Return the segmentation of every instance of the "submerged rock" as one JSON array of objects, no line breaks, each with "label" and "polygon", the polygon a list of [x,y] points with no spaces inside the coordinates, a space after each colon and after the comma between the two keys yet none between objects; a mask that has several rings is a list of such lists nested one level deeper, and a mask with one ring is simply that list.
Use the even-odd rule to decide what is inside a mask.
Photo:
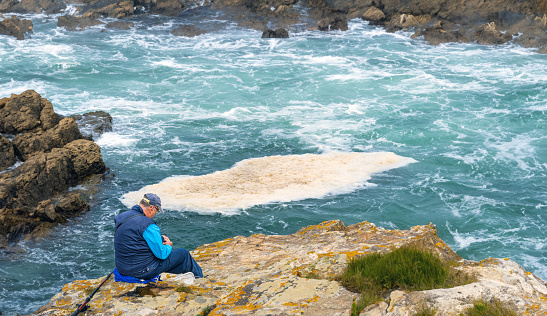
[{"label": "submerged rock", "polygon": [[[343,271],[349,260],[357,256],[380,252],[387,252],[394,247],[415,244],[428,249],[443,259],[457,261],[460,269],[478,275],[478,282],[454,288],[415,292],[393,291],[389,305],[385,302],[370,306],[366,315],[412,315],[425,303],[436,309],[438,315],[458,315],[476,299],[488,300],[494,297],[513,306],[519,315],[527,313],[537,315],[547,312],[547,289],[543,281],[510,260],[491,259],[478,263],[463,260],[439,238],[433,225],[416,226],[406,230],[389,230],[364,222],[346,227],[341,221],[335,220],[303,228],[290,236],[257,234],[247,237],[239,236],[199,247],[191,252],[203,269],[205,278],[197,279],[192,286],[184,286],[170,274],[162,274],[162,281],[147,286],[119,282],[107,281],[89,304],[91,313],[106,315],[120,314],[158,315],[196,315],[207,310],[212,315],[252,314],[257,315],[349,315],[353,300],[360,295],[347,291],[333,277]],[[99,279],[76,281],[67,284],[47,304],[38,310],[37,314],[56,314],[72,312],[77,304],[81,304],[92,290],[96,288],[103,278]]]},{"label": "submerged rock", "polygon": [[23,163],[10,170],[0,174],[0,248],[11,242],[16,242],[23,237],[37,237],[42,236],[57,223],[63,223],[69,217],[90,208],[84,201],[75,201],[72,195],[76,193],[88,196],[93,190],[92,186],[71,192],[67,195],[68,189],[104,173],[106,169],[98,145],[91,141],[83,138],[73,118],[62,118],[54,112],[51,103],[34,91],[30,90],[16,96],[0,99],[0,133],[8,134],[14,137],[12,143],[7,144],[2,136],[3,145],[8,147],[7,153],[9,157],[9,145],[13,146],[13,151]]},{"label": "submerged rock", "polygon": [[28,33],[32,33],[33,28],[33,24],[31,20],[21,20],[15,16],[11,16],[13,17],[3,19],[0,23],[0,35],[5,35],[12,36],[20,40],[24,40],[24,35]]},{"label": "submerged rock", "polygon": [[193,37],[201,35],[206,33],[206,31],[198,28],[192,25],[181,25],[171,31],[171,35],[172,34],[176,36]]},{"label": "submerged rock", "polygon": [[66,9],[66,5],[65,1],[61,0],[2,0],[0,3],[0,12],[27,13],[41,13],[56,14],[61,12]]},{"label": "submerged rock", "polygon": [[269,29],[264,30],[262,35],[261,38],[289,38],[289,34],[287,30],[280,28],[275,30]]},{"label": "submerged rock", "polygon": [[119,29],[122,30],[128,30],[134,27],[136,25],[132,22],[118,21],[113,21],[115,22],[111,22],[107,23],[106,27],[109,28]]},{"label": "submerged rock", "polygon": [[59,16],[57,26],[60,27],[65,27],[69,31],[81,31],[87,28],[98,25],[105,24],[101,21],[93,18],[88,17],[74,16],[64,15],[66,16]]},{"label": "submerged rock", "polygon": [[0,171],[2,171],[11,166],[14,164],[16,160],[15,155],[14,149],[12,143],[5,137],[1,135],[0,136]]},{"label": "submerged rock", "polygon": [[[112,131],[112,118],[110,114],[104,111],[93,111],[88,113],[80,114],[75,114],[68,117],[75,119],[82,134],[85,138],[90,140],[97,139],[101,135],[106,132]],[[112,23],[127,23],[134,24],[129,22],[112,22],[108,24],[110,25]]]}]

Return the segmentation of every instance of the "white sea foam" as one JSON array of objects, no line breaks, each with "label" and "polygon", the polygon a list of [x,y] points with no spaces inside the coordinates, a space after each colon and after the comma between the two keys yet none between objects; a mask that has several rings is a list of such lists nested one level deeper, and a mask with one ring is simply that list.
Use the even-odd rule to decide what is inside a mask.
[{"label": "white sea foam", "polygon": [[132,146],[139,140],[132,137],[111,132],[103,133],[100,138],[96,142],[99,146],[104,147],[127,147]]},{"label": "white sea foam", "polygon": [[352,153],[333,152],[321,155],[313,154],[278,156],[273,156],[243,160],[230,169],[201,176],[175,176],[165,179],[159,183],[147,186],[137,191],[127,193],[120,200],[129,207],[140,200],[144,193],[153,192],[161,196],[164,208],[172,210],[193,210],[203,213],[219,212],[229,214],[257,205],[275,202],[286,202],[314,198],[320,198],[329,194],[336,194],[350,192],[366,184],[372,174],[407,165],[417,161],[387,152],[365,153]]}]

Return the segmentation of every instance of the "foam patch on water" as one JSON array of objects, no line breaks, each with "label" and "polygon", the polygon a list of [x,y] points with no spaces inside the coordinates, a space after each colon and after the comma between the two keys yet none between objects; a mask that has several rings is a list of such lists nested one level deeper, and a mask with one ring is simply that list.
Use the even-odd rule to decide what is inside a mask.
[{"label": "foam patch on water", "polygon": [[146,192],[154,192],[161,197],[163,207],[170,210],[191,210],[203,213],[217,213],[232,214],[256,205],[278,202],[286,202],[314,198],[320,198],[330,194],[337,194],[350,192],[363,186],[372,174],[407,165],[416,161],[411,158],[402,157],[390,152],[362,153],[352,153],[333,152],[326,154],[313,154],[278,156],[273,156],[243,160],[230,169],[200,176],[172,176],[156,184],[147,186],[137,191],[127,193],[120,199],[128,208],[138,202]]}]

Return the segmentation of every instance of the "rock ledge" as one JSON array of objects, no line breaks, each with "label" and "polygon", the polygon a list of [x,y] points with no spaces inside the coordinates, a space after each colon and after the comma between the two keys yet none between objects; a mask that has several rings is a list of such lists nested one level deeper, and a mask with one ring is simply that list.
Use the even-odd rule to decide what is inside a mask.
[{"label": "rock ledge", "polygon": [[[205,278],[196,280],[195,284],[185,288],[173,280],[174,275],[165,274],[162,281],[148,286],[108,281],[89,303],[91,313],[99,315],[196,315],[206,309],[212,310],[209,315],[251,314],[256,315],[348,315],[353,301],[358,295],[343,288],[333,277],[342,271],[350,258],[374,252],[387,252],[393,247],[414,244],[426,247],[446,260],[458,260],[460,269],[477,275],[478,282],[455,288],[406,293],[401,291],[392,291],[390,303],[382,302],[366,308],[366,315],[412,315],[423,302],[431,305],[442,315],[457,315],[476,299],[488,299],[495,297],[513,307],[519,314],[542,315],[547,312],[547,286],[543,281],[508,259],[490,259],[477,263],[463,260],[439,238],[433,225],[416,226],[406,230],[389,230],[364,222],[346,227],[341,221],[334,220],[306,227],[291,235],[254,235],[247,237],[238,236],[197,248],[192,253],[203,269]],[[37,311],[35,315],[63,315],[73,311],[103,279],[75,281],[68,284],[45,305]]]}]

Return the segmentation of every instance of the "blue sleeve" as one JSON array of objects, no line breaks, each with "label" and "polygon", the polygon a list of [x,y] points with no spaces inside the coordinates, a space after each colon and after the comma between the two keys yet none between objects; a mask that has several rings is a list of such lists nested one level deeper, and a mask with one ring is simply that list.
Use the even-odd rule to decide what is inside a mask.
[{"label": "blue sleeve", "polygon": [[149,247],[157,258],[162,259],[166,259],[172,251],[172,247],[169,245],[163,245],[162,237],[161,236],[159,227],[156,224],[152,224],[144,231],[143,236],[147,243]]}]

